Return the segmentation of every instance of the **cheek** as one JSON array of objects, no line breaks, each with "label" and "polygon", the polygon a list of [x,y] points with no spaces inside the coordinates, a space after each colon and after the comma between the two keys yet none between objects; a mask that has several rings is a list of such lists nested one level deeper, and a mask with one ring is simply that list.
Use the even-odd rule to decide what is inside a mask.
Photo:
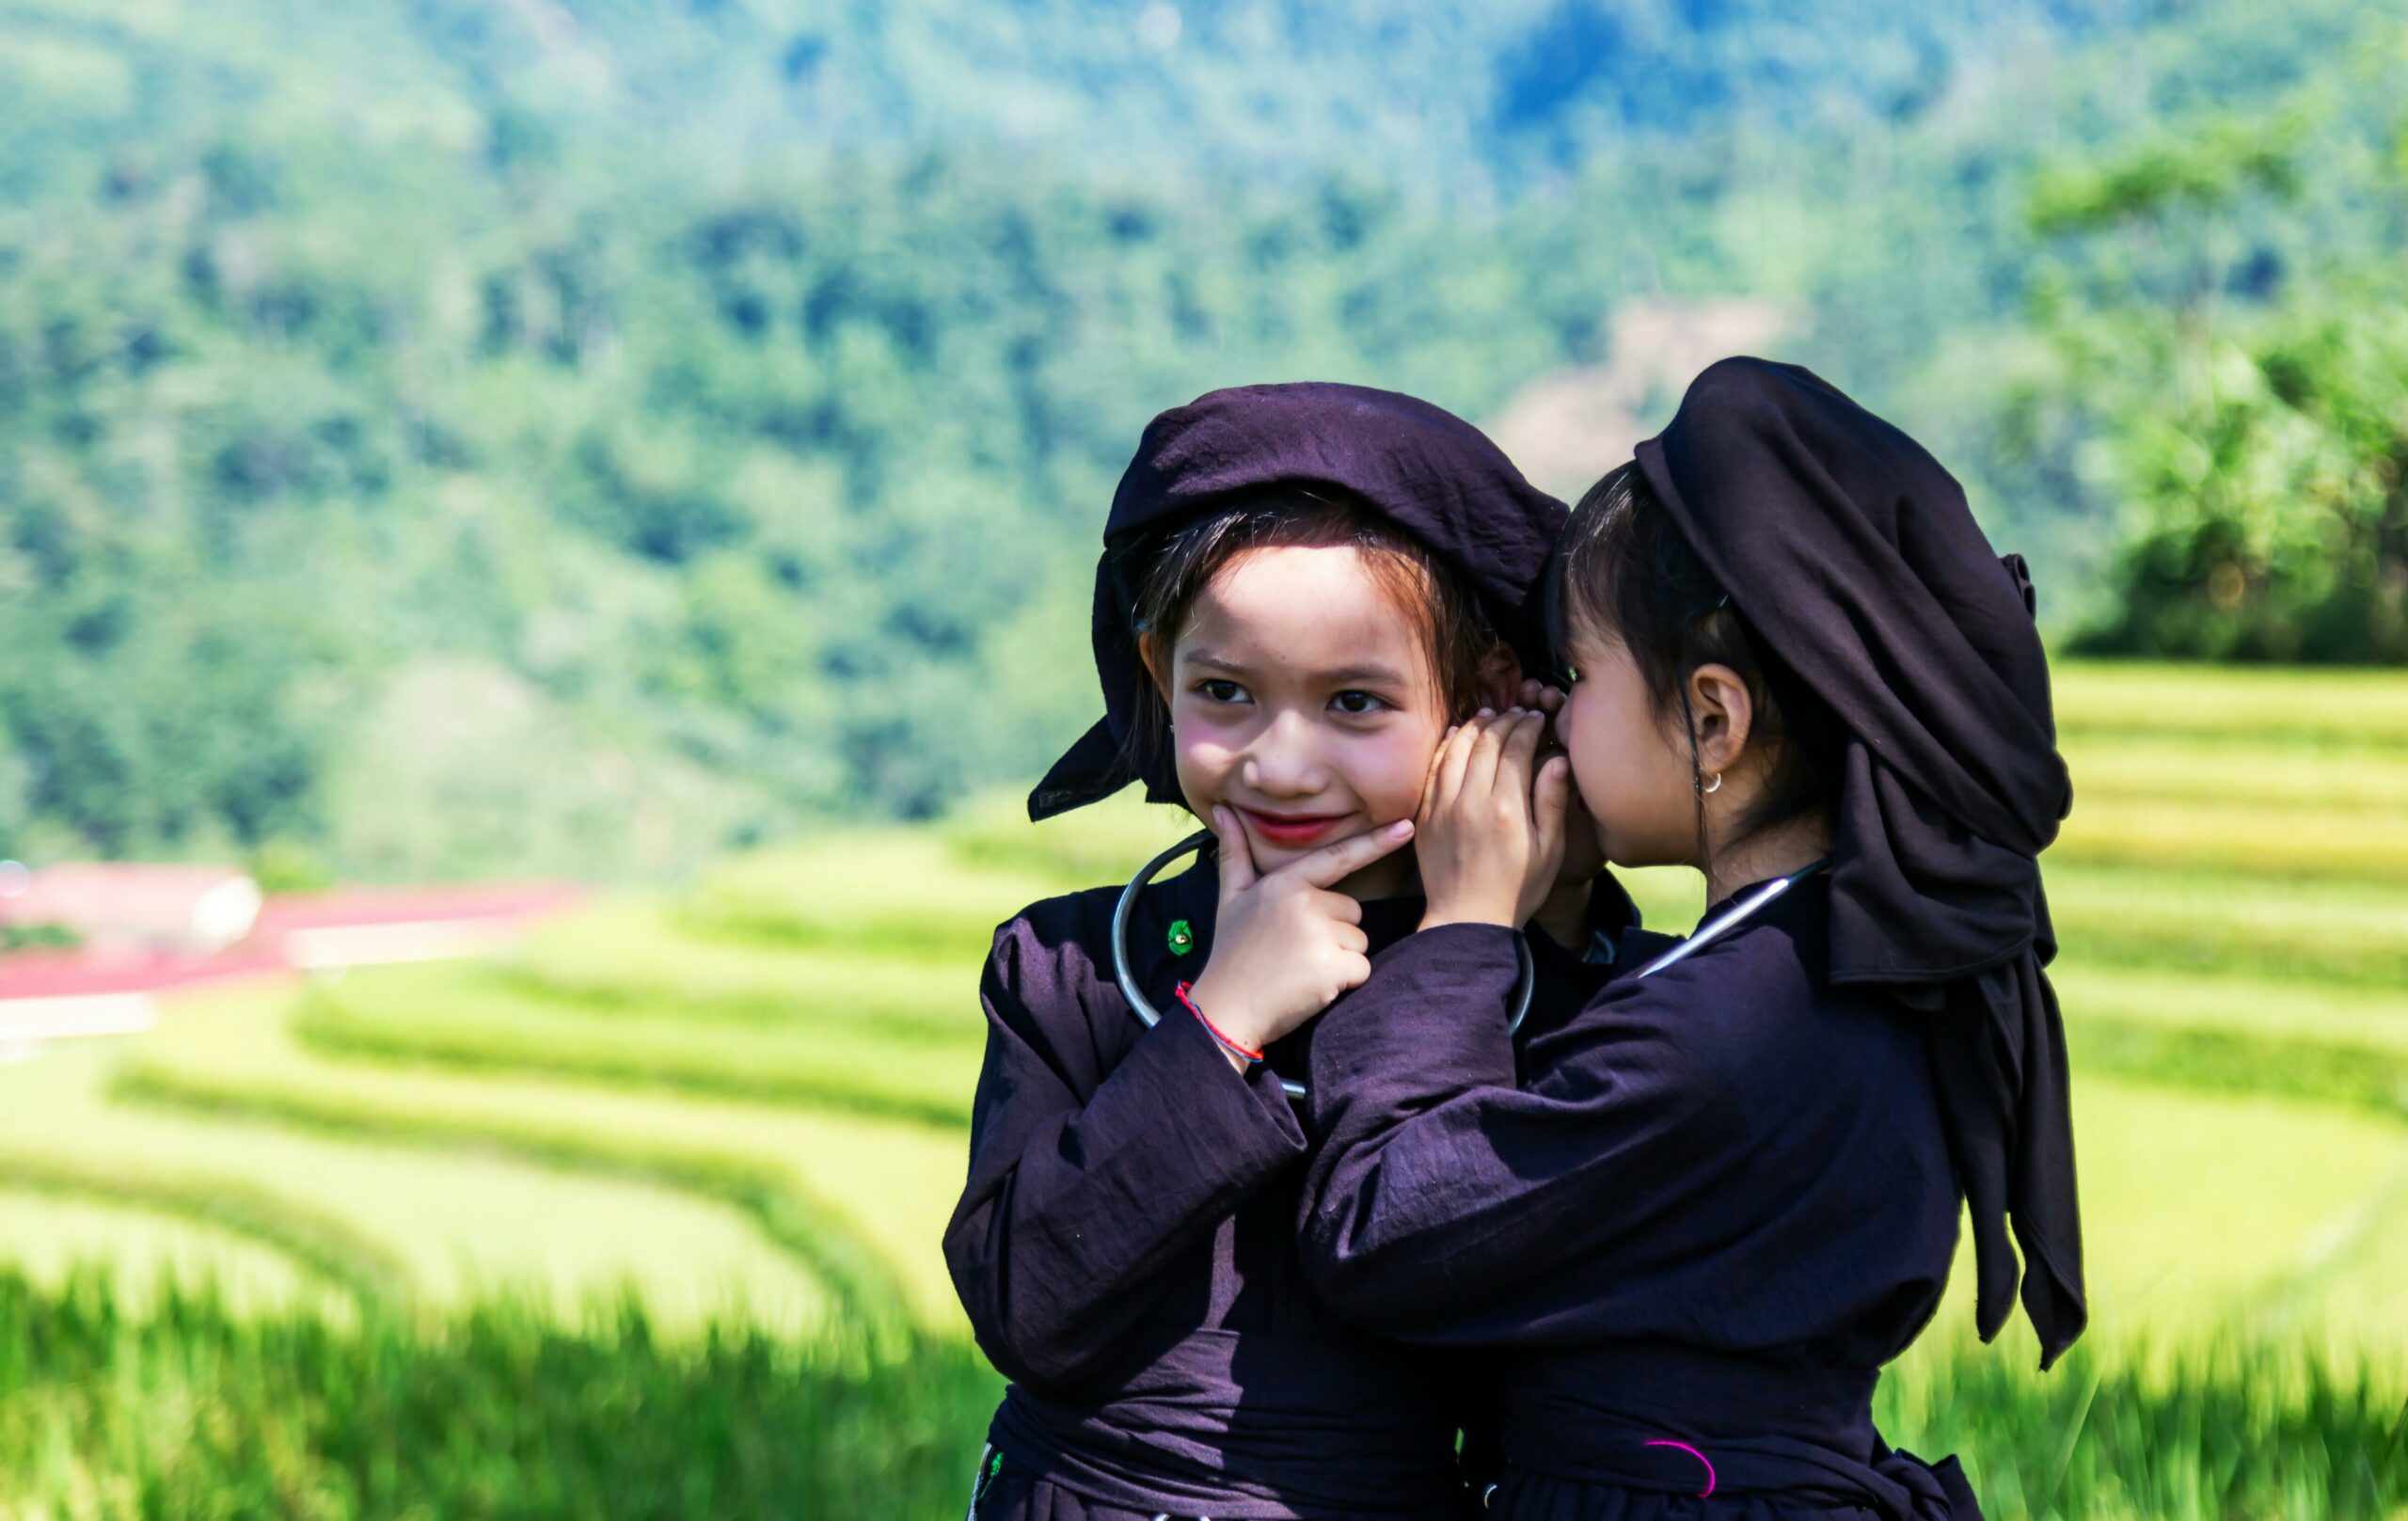
[{"label": "cheek", "polygon": [[1429,768],[1443,729],[1433,722],[1394,722],[1377,734],[1354,737],[1347,745],[1346,778],[1350,788],[1372,816],[1382,822],[1411,816],[1418,812]]},{"label": "cheek", "polygon": [[1583,687],[1568,705],[1562,728],[1565,746],[1584,805],[1602,822],[1631,822],[1624,816],[1647,814],[1660,786],[1664,757],[1653,738],[1647,712],[1633,693]]},{"label": "cheek", "polygon": [[1215,800],[1245,741],[1244,727],[1220,711],[1192,705],[1177,708],[1173,729],[1175,767],[1183,791],[1191,804],[1204,804],[1196,809],[1200,816]]},{"label": "cheek", "polygon": [[1613,751],[1616,735],[1601,703],[1584,690],[1577,690],[1568,701],[1560,726],[1562,742],[1573,766],[1574,780],[1585,806],[1593,814],[1599,814],[1611,801],[1609,784],[1618,765]]}]

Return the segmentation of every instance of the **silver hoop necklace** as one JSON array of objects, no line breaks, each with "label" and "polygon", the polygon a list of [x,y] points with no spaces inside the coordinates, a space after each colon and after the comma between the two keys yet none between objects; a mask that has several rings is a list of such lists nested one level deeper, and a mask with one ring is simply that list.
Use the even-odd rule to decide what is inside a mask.
[{"label": "silver hoop necklace", "polygon": [[1817,861],[1787,876],[1767,881],[1712,921],[1702,926],[1686,940],[1663,953],[1634,974],[1642,979],[1684,959],[1724,936],[1801,881],[1829,867],[1830,858]]},{"label": "silver hoop necklace", "polygon": [[[1127,949],[1127,928],[1139,895],[1166,865],[1214,842],[1211,831],[1200,831],[1159,853],[1132,879],[1119,896],[1111,920],[1110,942],[1117,985],[1131,1009],[1143,1025],[1151,1029],[1162,1017],[1142,990],[1131,968]],[[1514,937],[1518,961],[1518,974],[1508,1034],[1517,1032],[1528,1014],[1535,985],[1535,966],[1527,943],[1518,931]],[[1292,1100],[1304,1099],[1307,1090],[1303,1084],[1282,1077],[1281,1088]]]}]

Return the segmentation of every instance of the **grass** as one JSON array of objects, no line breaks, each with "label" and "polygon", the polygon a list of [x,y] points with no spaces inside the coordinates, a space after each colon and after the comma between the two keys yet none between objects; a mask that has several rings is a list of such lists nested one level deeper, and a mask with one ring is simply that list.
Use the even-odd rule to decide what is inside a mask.
[{"label": "grass", "polygon": [[[118,1097],[136,1113],[163,1107],[324,1135],[376,1136],[424,1150],[513,1157],[568,1174],[638,1178],[745,1212],[758,1223],[768,1213],[813,1221],[845,1241],[834,1250],[858,1265],[860,1250],[875,1254],[877,1268],[921,1324],[958,1329],[958,1312],[935,1247],[964,1163],[958,1129],[862,1114],[561,1080],[547,1074],[394,1067],[323,1053],[295,1038],[293,1021],[272,1004],[229,1001],[162,1027],[119,1069]],[[809,1261],[814,1248],[777,1233],[768,1239],[776,1250]]]},{"label": "grass", "polygon": [[636,1180],[723,1203],[752,1219],[768,1242],[792,1255],[836,1300],[840,1318],[870,1328],[894,1323],[899,1310],[888,1273],[825,1208],[794,1187],[772,1166],[744,1156],[594,1135],[518,1117],[488,1117],[481,1121],[392,1107],[362,1106],[339,1096],[287,1090],[258,1083],[219,1083],[150,1065],[135,1065],[119,1077],[115,1091],[127,1100],[200,1116],[250,1120],[322,1133],[444,1150],[467,1149],[520,1159],[559,1170]]},{"label": "grass", "polygon": [[0,1236],[16,1247],[10,1267],[44,1292],[57,1292],[97,1261],[106,1260],[123,1303],[138,1313],[164,1295],[189,1291],[211,1292],[238,1313],[264,1312],[291,1305],[338,1316],[351,1301],[346,1291],[300,1267],[289,1257],[273,1247],[172,1210],[155,1210],[112,1198],[0,1186]]},{"label": "grass", "polygon": [[2078,1064],[2106,1063],[2129,1070],[2133,1042],[2196,1033],[2232,1053],[2242,1067],[2226,1072],[2204,1068],[2191,1077],[2170,1069],[2162,1075],[2214,1087],[2258,1088],[2296,1093],[2324,1092],[2346,1102],[2368,1102],[2364,1079],[2348,1079],[2321,1087],[2298,1081],[2306,1072],[2343,1057],[2368,1065],[2370,1077],[2408,1057],[2408,1022],[2397,996],[2379,989],[2342,984],[2326,988],[2270,977],[2163,971],[2076,963],[2057,968],[2052,981],[2067,1009]]},{"label": "grass", "polygon": [[591,1015],[657,1015],[697,1024],[821,1027],[848,1022],[894,1038],[976,1043],[983,1036],[974,999],[964,994],[974,988],[986,931],[974,951],[936,956],[882,954],[850,947],[806,949],[707,938],[679,923],[673,908],[641,899],[606,903],[544,927],[505,959],[491,967],[431,966],[380,970],[372,990],[429,1008],[498,982],[529,999],[570,1005]]},{"label": "grass", "polygon": [[2077,807],[2086,812],[2128,800],[2267,804],[2340,809],[2408,807],[2408,748],[2385,738],[2301,746],[2235,733],[2213,737],[2144,733],[2109,736],[2073,735],[2067,741],[2077,763]]},{"label": "grass", "polygon": [[[375,970],[305,990],[242,990],[179,1000],[154,1033],[0,1070],[0,1253],[40,1268],[40,1285],[0,1279],[0,1511],[45,1515],[916,1513],[956,1507],[995,1385],[965,1345],[937,1243],[965,1164],[962,1129],[983,1036],[974,988],[992,927],[1033,899],[1117,879],[1191,825],[1128,799],[1034,828],[1001,796],[933,827],[808,840],[725,862],[681,893],[597,903],[488,963]],[[2093,1334],[2057,1375],[2035,1377],[2028,1345],[1972,1350],[1964,1264],[1934,1330],[1883,1383],[1885,1430],[1915,1450],[1963,1452],[1992,1516],[2368,1516],[2408,1513],[2408,677],[2079,665],[2060,670],[2059,708],[2077,806],[2046,866],[2060,938],[2095,1315]],[[120,1292],[70,1271],[62,1232],[137,1272],[241,1264],[241,1296]],[[1694,873],[1626,874],[1651,927],[1683,927],[1703,907]]]},{"label": "grass", "polygon": [[2170,999],[2184,1004],[2233,979],[2281,982],[2280,991],[2260,987],[2248,995],[2273,1013],[2289,1000],[2363,989],[2375,995],[2366,1005],[2408,1014],[2408,894],[2321,880],[2280,881],[2227,871],[2183,871],[2052,863],[2047,885],[2068,971],[2115,968],[2167,976]]},{"label": "grass", "polygon": [[2181,1349],[2164,1359],[2127,1355],[2111,1362],[2099,1351],[2078,1346],[2051,1377],[2036,1377],[2021,1361],[1954,1343],[1884,1376],[1876,1417],[1893,1444],[1926,1456],[1957,1453],[1988,1515],[2201,1521],[2236,1517],[2325,1521],[2398,1516],[2408,1504],[2408,1409],[2394,1391],[2353,1368],[2269,1344],[2226,1338]]},{"label": "grass", "polygon": [[[2298,1332],[2324,1296],[2392,1281],[2395,1265],[2365,1250],[2393,1225],[2408,1225],[2408,1201],[2396,1188],[2408,1174],[2408,1127],[2373,1114],[2270,1094],[2201,1092],[2154,1077],[2143,1083],[2086,1070],[2073,1083],[2074,1116],[2095,1340],[2100,1347],[2179,1346],[2235,1335],[2278,1340]],[[2408,1346],[2408,1301],[2335,1316],[2329,1328],[2368,1350]],[[1971,1326],[1971,1262],[1960,1260],[1941,1321],[1943,1330]]]},{"label": "grass", "polygon": [[997,1382],[967,1346],[949,1339],[911,1338],[875,1350],[839,1333],[794,1339],[737,1324],[695,1339],[660,1338],[638,1301],[597,1323],[563,1328],[547,1311],[502,1299],[444,1323],[372,1311],[348,1328],[311,1315],[236,1316],[210,1297],[172,1298],[141,1315],[127,1314],[105,1280],[84,1279],[49,1293],[0,1275],[0,1507],[10,1514],[194,1521],[230,1516],[516,1518],[555,1517],[938,1515],[960,1506]]},{"label": "grass", "polygon": [[[340,1218],[320,1212],[237,1178],[167,1174],[130,1177],[72,1159],[23,1153],[0,1155],[0,1179],[6,1179],[5,1207],[14,1239],[41,1243],[50,1273],[60,1277],[91,1255],[87,1245],[78,1252],[76,1240],[119,1242],[125,1231],[151,1248],[137,1247],[131,1257],[137,1269],[145,1261],[192,1276],[217,1277],[221,1262],[243,1274],[261,1274],[297,1293],[332,1287],[363,1301],[393,1295],[407,1282],[404,1265],[395,1255]],[[119,1269],[128,1265],[125,1256],[111,1254]]]},{"label": "grass", "polygon": [[[825,1292],[744,1218],[721,1204],[640,1180],[588,1177],[471,1149],[438,1156],[351,1135],[309,1135],[115,1101],[109,1091],[121,1054],[92,1047],[55,1053],[9,1076],[40,1074],[41,1084],[14,1084],[0,1113],[0,1154],[18,1165],[72,1168],[96,1199],[160,1206],[188,1179],[230,1180],[230,1196],[269,1196],[295,1218],[334,1222],[343,1238],[368,1243],[410,1300],[433,1306],[471,1303],[500,1291],[570,1317],[639,1283],[657,1323],[695,1327],[739,1306],[769,1326],[800,1326],[816,1318]],[[250,994],[178,1009],[162,1036],[240,1034],[225,1016],[248,1008],[272,1020],[276,1008]],[[192,1218],[214,1220],[209,1196],[185,1191]],[[312,1255],[287,1243],[271,1243],[306,1268]],[[244,1043],[234,1038],[222,1054],[239,1060]]]},{"label": "grass", "polygon": [[692,890],[681,911],[681,922],[700,935],[787,947],[852,949],[895,956],[974,959],[986,950],[995,927],[1028,903],[1084,884],[1032,871],[968,864],[957,858],[944,839],[933,833],[843,836],[796,848],[766,850],[728,863],[709,874]]},{"label": "grass", "polygon": [[2169,1021],[2088,1017],[2077,1026],[2084,1069],[2145,1076],[2192,1086],[2248,1093],[2272,1093],[2359,1106],[2408,1119],[2408,1054],[2397,1047],[2359,1046],[2322,1039],[2308,1041],[2244,1030],[2194,1027]]},{"label": "grass", "polygon": [[1196,832],[1200,826],[1180,811],[1146,805],[1134,788],[1101,803],[1032,825],[1020,797],[1004,793],[973,800],[945,823],[944,838],[956,861],[989,872],[1009,871],[1025,879],[1055,882],[1054,892],[1127,879],[1148,858]]},{"label": "grass", "polygon": [[2394,894],[2408,886],[2408,814],[2380,810],[2362,813],[2305,805],[2273,805],[2254,800],[2120,800],[2113,808],[2075,808],[2050,857],[2051,863],[2139,865],[2298,881],[2339,880]]},{"label": "grass", "polygon": [[806,1104],[911,1119],[937,1126],[966,1125],[981,1046],[958,1038],[943,1044],[895,1037],[845,1021],[779,1032],[717,1029],[699,1035],[693,1024],[666,1015],[617,1019],[599,1028],[590,1017],[537,1002],[499,985],[475,988],[443,1003],[420,1006],[398,1002],[372,978],[361,977],[352,989],[313,993],[293,1017],[297,1038],[320,1052],[369,1060],[480,1071],[539,1073],[566,1079]]},{"label": "grass", "polygon": [[2396,759],[2408,742],[2408,686],[2396,672],[2378,670],[2305,671],[2270,667],[2210,667],[2142,662],[2060,662],[2056,663],[2053,697],[2057,724],[2069,754],[2096,737],[2144,735],[2176,737],[2208,745],[2280,743],[2295,753],[2327,748],[2380,750]]},{"label": "grass", "polygon": [[[849,1339],[777,1339],[737,1327],[689,1341],[657,1338],[639,1304],[578,1328],[503,1302],[438,1324],[371,1311],[348,1327],[310,1315],[236,1316],[207,1297],[174,1298],[130,1314],[100,1279],[44,1292],[0,1275],[0,1504],[13,1513],[195,1521],[231,1514],[453,1517],[944,1514],[960,1505],[996,1380],[959,1340],[919,1336],[874,1350]],[[2021,1362],[1945,1340],[1885,1379],[1877,1402],[1886,1430],[1914,1451],[1962,1453],[1991,1515],[2083,1518],[2387,1517],[2408,1503],[2400,1404],[2352,1370],[2262,1345],[2227,1339],[2185,1353],[2154,1372],[2077,1350],[2056,1377],[2037,1378]]]}]

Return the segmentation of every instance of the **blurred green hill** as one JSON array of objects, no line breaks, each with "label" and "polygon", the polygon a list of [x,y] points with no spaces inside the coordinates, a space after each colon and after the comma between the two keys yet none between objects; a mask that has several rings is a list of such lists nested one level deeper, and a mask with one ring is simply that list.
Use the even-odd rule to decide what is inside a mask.
[{"label": "blurred green hill", "polygon": [[[1761,0],[1599,4],[1594,0],[1425,0],[1413,6],[1265,0],[1217,6],[1050,0],[996,8],[933,0],[840,8],[791,0],[693,0],[678,5],[380,0],[333,10],[269,0],[240,0],[206,10],[119,0],[19,0],[8,7],[14,80],[54,124],[103,144],[132,124],[155,137],[215,125],[231,111],[272,132],[356,122],[375,144],[547,156],[563,135],[598,135],[620,146],[753,155],[776,148],[1005,145],[1040,151],[1064,166],[1275,178],[1332,168],[1406,177],[1451,193],[1590,156],[1607,135],[1688,134],[1740,114],[1790,123],[1841,115],[1911,120],[2004,51],[2042,58],[2065,45],[2132,32],[2161,12],[2135,0],[2020,0],[1961,10],[1890,0],[1830,0],[1807,11]],[[19,173],[40,176],[45,156],[18,144]]]},{"label": "blurred green hill", "polygon": [[[2121,649],[2224,658],[2385,659],[2390,566],[2408,563],[2387,398],[2408,393],[2408,342],[2320,336],[2388,297],[2408,209],[2399,188],[2403,5],[2026,4],[1968,9],[1856,0],[1802,12],[1766,3],[1013,6],[547,3],[0,0],[0,856],[241,854],[301,875],[654,874],[838,816],[929,816],[973,787],[1030,773],[1093,711],[1082,612],[1095,525],[1144,418],[1217,384],[1303,376],[1370,381],[1494,420],[1538,386],[1614,390],[1630,420],[1661,420],[1680,380],[1617,348],[1618,312],[1751,297],[1784,313],[1777,345],[1894,414],[1964,473],[1992,532],[2039,563],[2050,624]],[[2201,465],[2181,452],[2196,423],[2225,442]],[[2259,481],[2225,505],[2199,482]],[[2178,382],[2241,368],[2258,387]],[[2266,501],[2314,504],[2269,530]]]}]

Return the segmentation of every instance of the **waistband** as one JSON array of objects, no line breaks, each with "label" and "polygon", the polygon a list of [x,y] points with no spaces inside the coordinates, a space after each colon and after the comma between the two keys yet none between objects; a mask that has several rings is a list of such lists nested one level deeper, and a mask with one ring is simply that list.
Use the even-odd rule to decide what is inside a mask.
[{"label": "waistband", "polygon": [[1458,1487],[1453,1447],[1461,1402],[1434,1367],[1401,1351],[1368,1341],[1301,1341],[1257,1332],[1197,1329],[1111,1390],[1092,1400],[1061,1402],[1013,1385],[996,1414],[990,1439],[1013,1469],[1042,1473],[1066,1488],[1100,1501],[1153,1512],[1240,1521],[1311,1521],[1339,1516],[1444,1516]]},{"label": "waistband", "polygon": [[1756,1493],[1872,1510],[1889,1521],[1978,1521],[1980,1509],[1953,1457],[1936,1466],[1888,1447],[1875,1428],[1870,1406],[1879,1370],[1785,1363],[1742,1355],[1646,1341],[1528,1354],[1515,1357],[1503,1372],[1501,1441],[1507,1466],[1569,1481],[1653,1493],[1729,1496]]}]

